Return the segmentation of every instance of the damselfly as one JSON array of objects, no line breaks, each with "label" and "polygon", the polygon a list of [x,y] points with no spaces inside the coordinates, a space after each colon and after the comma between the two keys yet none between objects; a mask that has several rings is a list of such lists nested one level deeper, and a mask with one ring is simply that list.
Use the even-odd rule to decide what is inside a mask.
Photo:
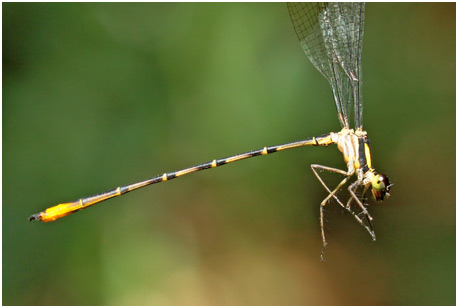
[{"label": "damselfly", "polygon": [[[374,199],[382,200],[389,195],[391,185],[387,176],[378,173],[373,169],[369,140],[362,126],[363,105],[362,94],[362,71],[361,56],[363,39],[365,3],[289,3],[288,8],[292,22],[302,48],[312,63],[331,85],[341,128],[340,132],[333,132],[295,142],[261,148],[257,150],[210,161],[177,171],[164,173],[150,179],[124,186],[121,186],[109,191],[52,207],[31,216],[28,220],[52,221],[111,198],[119,196],[145,186],[166,181],[199,171],[221,166],[248,158],[265,155],[285,150],[306,146],[327,146],[335,143],[342,153],[348,169],[344,170],[315,164],[311,165],[312,170],[329,195],[320,203],[320,221],[323,246],[322,256],[327,244],[324,229],[324,208],[330,199],[334,199],[341,207],[350,212],[355,219],[366,229],[374,240],[376,239],[371,223],[372,218],[365,206],[364,200],[367,190],[371,189]],[[332,190],[328,187],[320,176],[318,171],[328,171],[343,175],[344,179]],[[349,198],[344,204],[336,194],[355,175],[357,179],[348,186]],[[353,108],[354,129],[350,128],[350,116]],[[361,200],[357,194],[361,187],[363,193]],[[359,208],[359,212],[354,211],[355,206]]]}]

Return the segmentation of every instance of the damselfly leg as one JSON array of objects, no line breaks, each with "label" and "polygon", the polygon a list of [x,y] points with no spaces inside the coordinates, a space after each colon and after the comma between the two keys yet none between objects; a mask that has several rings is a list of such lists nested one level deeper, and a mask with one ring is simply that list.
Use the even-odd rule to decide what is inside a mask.
[{"label": "damselfly leg", "polygon": [[[329,194],[320,204],[320,219],[321,233],[323,246],[321,256],[321,260],[324,260],[324,252],[327,244],[324,229],[324,208],[330,199],[334,198],[341,207],[351,213],[354,218],[365,228],[374,240],[376,239],[370,220],[372,219],[367,210],[357,196],[353,190],[355,190],[362,185],[359,180],[358,180],[351,184],[348,188],[350,195],[346,205],[342,203],[336,194],[338,193],[341,188],[345,185],[354,173],[355,172],[348,171],[326,166],[315,164],[311,165],[312,170],[319,181]],[[345,178],[338,184],[334,190],[330,189],[319,174],[318,171],[327,171],[337,173],[345,176]],[[362,210],[362,212],[367,218],[369,226],[351,209],[351,203],[354,198],[358,205]],[[366,187],[363,192],[366,193]]]},{"label": "damselfly leg", "polygon": [[[363,193],[362,191],[361,198],[358,198],[356,199],[362,203],[364,207],[368,205],[366,202],[367,200],[366,194],[368,189],[369,189],[369,186],[364,186]],[[371,234],[374,241],[376,240],[375,234],[371,221],[372,219],[370,215],[365,214],[366,219],[372,234]],[[354,198],[353,195],[349,198],[349,199],[346,206],[349,210],[351,208],[351,204]],[[355,190],[354,193],[356,196],[356,192],[359,186],[355,186]],[[364,214],[364,212],[363,212],[359,215]]]}]

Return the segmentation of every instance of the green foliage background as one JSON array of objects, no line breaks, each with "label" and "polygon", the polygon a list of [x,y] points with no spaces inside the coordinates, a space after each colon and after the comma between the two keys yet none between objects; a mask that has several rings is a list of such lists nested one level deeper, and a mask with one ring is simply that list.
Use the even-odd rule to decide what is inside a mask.
[{"label": "green foliage background", "polygon": [[370,206],[378,239],[375,243],[355,221],[335,204],[326,207],[328,248],[325,263],[320,263],[319,203],[326,195],[308,165],[316,163],[345,168],[342,157],[335,147],[297,149],[210,170],[151,187],[106,202],[53,223],[28,223],[27,216],[51,206],[202,162],[270,145],[292,141],[340,129],[328,83],[307,60],[295,37],[285,4],[57,4],[3,3],[3,192],[2,196],[3,250],[3,304],[8,305],[270,305],[455,305],[455,293],[455,210],[455,119],[455,4],[367,4],[363,57],[365,106],[364,121],[372,142],[375,167],[393,180],[392,198]]}]

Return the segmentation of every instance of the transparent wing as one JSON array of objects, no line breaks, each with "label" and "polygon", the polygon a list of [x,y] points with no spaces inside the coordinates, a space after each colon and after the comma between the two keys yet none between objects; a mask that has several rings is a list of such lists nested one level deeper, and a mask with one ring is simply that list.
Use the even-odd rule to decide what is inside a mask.
[{"label": "transparent wing", "polygon": [[361,56],[363,39],[365,3],[332,3],[288,3],[288,8],[294,28],[304,51],[312,63],[325,77],[331,85],[341,127],[349,127],[349,115],[353,106],[355,128],[362,128],[363,101],[362,96],[362,69]]}]

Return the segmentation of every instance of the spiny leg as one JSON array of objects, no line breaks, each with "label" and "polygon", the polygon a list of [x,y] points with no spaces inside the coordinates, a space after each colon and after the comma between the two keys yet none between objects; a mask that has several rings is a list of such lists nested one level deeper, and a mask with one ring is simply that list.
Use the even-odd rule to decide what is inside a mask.
[{"label": "spiny leg", "polygon": [[[336,195],[337,191],[346,183],[352,174],[343,170],[338,169],[320,165],[313,164],[311,167],[315,175],[323,186],[328,191],[329,195],[321,202],[320,207],[320,222],[321,232],[323,247],[321,253],[321,261],[324,261],[324,254],[327,244],[324,231],[324,207],[330,198],[333,197],[338,203],[341,207],[345,209],[345,206]],[[346,176],[333,191],[330,190],[319,175],[316,169],[320,169],[341,174],[346,175]],[[355,215],[354,213],[351,214]]]},{"label": "spiny leg", "polygon": [[324,261],[324,255],[327,244],[325,237],[324,228],[324,214],[323,209],[324,211],[324,205],[322,204],[320,204],[320,224],[321,230],[322,244],[323,246],[321,251],[320,260],[323,261]]},{"label": "spiny leg", "polygon": [[[322,237],[323,247],[321,257],[323,261],[323,256],[327,243],[325,239],[324,228],[324,215],[323,210],[325,203],[329,200],[331,196],[337,201],[340,206],[350,212],[355,219],[361,225],[366,229],[375,241],[375,234],[362,220],[355,212],[353,212],[349,206],[351,201],[354,197],[351,195],[346,207],[335,194],[345,183],[351,177],[352,173],[347,171],[322,165],[312,164],[311,166],[312,170],[322,185],[328,192],[329,194],[323,201],[320,205],[320,222]],[[320,169],[341,174],[347,176],[332,192],[328,187],[319,175],[316,169]]]},{"label": "spiny leg", "polygon": [[350,196],[346,206],[345,209],[351,213],[352,215],[359,223],[361,225],[366,229],[374,241],[376,240],[375,232],[371,223],[371,219],[369,219],[368,215],[364,215],[366,216],[368,225],[360,218],[359,214],[356,214],[351,208],[351,201],[355,198],[352,196]]},{"label": "spiny leg", "polygon": [[350,196],[347,202],[346,207],[348,209],[352,208],[351,207],[352,202],[354,199],[353,195],[350,195]]},{"label": "spiny leg", "polygon": [[[314,173],[324,188],[328,191],[329,195],[324,199],[322,203],[326,203],[332,196],[336,200],[341,207],[347,210],[349,210],[349,203],[352,201],[350,200],[354,197],[351,197],[346,206],[340,201],[336,195],[336,194],[340,188],[344,185],[353,174],[352,172],[339,169],[322,165],[312,164],[311,166]],[[336,188],[332,191],[328,188],[326,184],[319,175],[316,169],[319,169],[327,171],[341,174],[345,176],[346,176]],[[354,214],[351,210],[350,213]]]},{"label": "spiny leg", "polygon": [[[322,248],[320,257],[321,261],[324,261],[324,255],[326,248],[327,244],[324,231],[324,207],[326,204],[326,202],[322,202],[320,205],[320,220],[321,234],[323,246]],[[346,207],[342,205],[343,208],[349,211],[356,220],[369,232],[375,242],[375,235],[372,230],[369,229],[360,218],[357,214],[353,212],[350,208],[346,208]],[[339,203],[340,203],[340,200],[334,195],[333,195]],[[325,186],[328,191],[330,190]]]},{"label": "spiny leg", "polygon": [[[362,195],[362,203],[364,204],[366,199],[366,195],[368,187],[369,186],[365,186]],[[374,232],[373,225],[372,227],[371,221],[367,215],[366,216],[369,226],[372,231],[373,232]],[[375,236],[375,233],[374,234]]]},{"label": "spiny leg", "polygon": [[323,200],[321,204],[326,204],[329,200],[331,197],[336,196],[336,194],[340,189],[341,187],[345,185],[345,184],[348,180],[351,177],[349,176],[348,176],[344,178],[328,196]]},{"label": "spiny leg", "polygon": [[[356,195],[355,190],[356,192],[357,187],[361,185],[359,180],[356,181],[348,187],[348,191],[350,192],[351,198],[355,199],[356,202],[362,210],[369,220],[371,220],[373,219],[365,207]],[[348,206],[351,201],[352,200],[349,200]]]},{"label": "spiny leg", "polygon": [[335,194],[331,192],[331,191],[327,186],[318,173],[315,169],[320,169],[345,175],[347,178],[348,176],[348,172],[338,169],[321,165],[313,164],[311,166],[312,170],[317,178],[325,189],[326,189],[330,195],[326,198],[329,199],[331,195],[338,203],[341,207],[345,208],[345,206],[338,198]]},{"label": "spiny leg", "polygon": [[[357,220],[368,232],[371,236],[374,241],[376,240],[375,231],[374,233],[373,227],[371,223],[372,218],[364,206],[361,202],[359,198],[357,197],[355,192],[360,182],[356,181],[354,183],[349,186],[348,191],[349,190],[351,195],[347,203],[347,207],[346,207],[354,216]],[[366,216],[369,226],[363,222],[361,218],[356,214],[352,211],[350,206],[353,199],[357,202],[360,207],[362,207],[362,213]],[[363,196],[364,196],[367,190],[366,186],[363,192]]]},{"label": "spiny leg", "polygon": [[[351,195],[347,202],[346,207],[347,210],[350,210],[351,208],[351,204],[354,199],[353,195]],[[363,202],[362,200],[363,206],[364,204],[365,196],[368,188],[369,187],[365,186],[362,195]],[[365,215],[366,217],[371,230],[373,231],[373,227],[371,223],[371,220],[368,215]],[[356,196],[356,191],[357,187],[355,187],[355,194]]]}]

